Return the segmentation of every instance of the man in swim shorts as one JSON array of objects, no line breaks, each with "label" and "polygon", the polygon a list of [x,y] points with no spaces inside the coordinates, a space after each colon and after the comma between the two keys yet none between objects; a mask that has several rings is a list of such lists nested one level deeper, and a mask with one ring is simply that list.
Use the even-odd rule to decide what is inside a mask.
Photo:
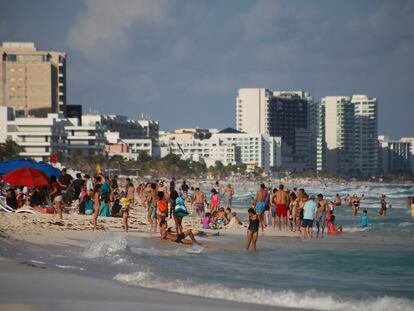
[{"label": "man in swim shorts", "polygon": [[199,187],[196,187],[194,193],[192,200],[192,205],[193,205],[196,212],[197,216],[202,217],[204,216],[205,210],[206,195],[205,194],[203,191],[201,191]]},{"label": "man in swim shorts", "polygon": [[258,216],[261,229],[262,227],[262,232],[264,231],[263,216],[263,214],[265,210],[266,205],[266,201],[268,194],[268,192],[265,185],[262,183],[259,190],[256,194],[256,213]]},{"label": "man in swim shorts", "polygon": [[302,227],[304,228],[303,233],[303,238],[312,238],[312,231],[313,223],[315,218],[317,207],[317,206],[316,202],[312,199],[308,200],[308,195],[305,193],[303,196],[303,202],[305,202],[303,209],[303,216]]},{"label": "man in swim shorts", "polygon": [[284,189],[284,185],[280,184],[278,189],[275,195],[274,199],[276,207],[276,213],[278,224],[279,230],[281,230],[281,219],[283,216],[283,221],[285,230],[287,230],[287,212],[289,204],[289,198],[290,200],[289,193]]}]

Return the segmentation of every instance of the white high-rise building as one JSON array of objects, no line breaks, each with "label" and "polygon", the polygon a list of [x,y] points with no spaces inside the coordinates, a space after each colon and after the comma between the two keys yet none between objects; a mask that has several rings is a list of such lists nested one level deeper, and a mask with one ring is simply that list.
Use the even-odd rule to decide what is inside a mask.
[{"label": "white high-rise building", "polygon": [[355,109],[350,97],[346,96],[328,96],[321,99],[322,104],[325,108],[325,130],[326,152],[326,170],[330,172],[349,173],[355,169],[354,154],[354,134],[355,130],[354,123]]},{"label": "white high-rise building", "polygon": [[410,157],[411,171],[414,175],[414,137],[404,137],[399,140],[401,142],[409,143],[410,144],[410,148],[411,152]]},{"label": "white high-rise building", "polygon": [[261,134],[270,137],[281,137],[283,146],[282,165],[295,171],[316,170],[317,115],[318,105],[314,101],[312,96],[308,93],[304,91],[273,91],[263,88],[240,88],[238,92],[236,100],[236,127],[238,131],[244,132],[250,134]]},{"label": "white high-rise building", "polygon": [[378,169],[378,121],[377,117],[378,111],[376,98],[370,98],[366,95],[353,95],[351,101],[355,106],[355,116],[354,157],[356,168],[362,176],[369,176],[377,173]]},{"label": "white high-rise building", "polygon": [[238,94],[236,100],[236,129],[242,132],[254,134],[268,134],[268,108],[269,102],[273,95],[271,91],[264,88],[242,88],[238,90]]},{"label": "white high-rise building", "polygon": [[385,135],[378,136],[379,148],[379,170],[383,173],[387,173],[391,172],[396,173],[409,172],[413,173],[411,160],[412,152],[412,144],[409,139],[391,140]]}]

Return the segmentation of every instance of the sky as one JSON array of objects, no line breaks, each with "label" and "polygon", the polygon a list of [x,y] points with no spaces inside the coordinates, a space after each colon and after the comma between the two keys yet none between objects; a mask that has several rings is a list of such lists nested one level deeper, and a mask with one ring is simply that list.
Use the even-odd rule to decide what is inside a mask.
[{"label": "sky", "polygon": [[274,90],[306,90],[318,100],[323,96],[362,94],[377,98],[379,105],[379,133],[395,138],[414,135],[414,1],[306,0],[273,1],[213,0],[208,1],[118,0],[62,0],[10,1],[0,0],[0,41],[33,41],[40,50],[67,51],[68,104],[82,104],[85,112],[91,109],[104,113],[115,113],[135,118],[146,116],[160,121],[160,128],[166,130],[185,127],[222,128],[235,125],[235,101],[238,87],[265,87]]}]

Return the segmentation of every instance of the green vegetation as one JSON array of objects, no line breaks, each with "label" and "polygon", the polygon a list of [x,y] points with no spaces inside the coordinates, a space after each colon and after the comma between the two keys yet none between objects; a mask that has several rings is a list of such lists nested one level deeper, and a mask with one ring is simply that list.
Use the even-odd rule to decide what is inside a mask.
[{"label": "green vegetation", "polygon": [[220,162],[216,162],[216,165],[208,168],[204,163],[180,159],[176,154],[169,154],[163,158],[152,157],[145,153],[141,153],[137,160],[126,160],[120,156],[116,156],[110,157],[106,154],[89,157],[85,157],[79,154],[75,154],[66,165],[72,168],[91,174],[95,174],[98,163],[104,173],[112,175],[115,174],[136,175],[145,176],[149,175],[165,177],[173,176],[178,177],[191,176],[195,177],[209,174],[218,178],[222,178],[230,174],[239,173],[244,174],[246,170],[245,165],[238,166],[234,165],[229,165],[225,166]]},{"label": "green vegetation", "polygon": [[21,149],[14,141],[10,140],[6,140],[6,142],[4,143],[0,143],[0,161],[3,161],[18,158],[19,156],[19,152],[21,152]]}]

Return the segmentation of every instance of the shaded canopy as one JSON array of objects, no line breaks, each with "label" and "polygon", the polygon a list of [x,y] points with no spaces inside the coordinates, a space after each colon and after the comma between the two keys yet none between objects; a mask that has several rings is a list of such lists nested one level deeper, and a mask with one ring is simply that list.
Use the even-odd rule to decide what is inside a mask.
[{"label": "shaded canopy", "polygon": [[62,174],[60,170],[47,163],[43,162],[37,162],[30,159],[13,159],[15,160],[11,160],[0,162],[0,176],[2,176],[18,168],[32,168],[37,169],[41,171],[49,177],[53,175],[55,175],[58,179]]}]

